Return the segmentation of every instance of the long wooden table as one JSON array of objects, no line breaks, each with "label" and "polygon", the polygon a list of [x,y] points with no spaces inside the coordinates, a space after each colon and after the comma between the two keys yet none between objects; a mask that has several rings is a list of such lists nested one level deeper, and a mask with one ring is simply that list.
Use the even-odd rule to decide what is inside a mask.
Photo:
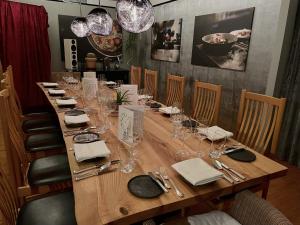
[{"label": "long wooden table", "polygon": [[[144,119],[144,138],[142,143],[138,147],[138,164],[136,168],[132,173],[126,174],[116,171],[80,181],[73,180],[73,187],[75,199],[76,218],[79,225],[130,224],[154,216],[186,207],[191,206],[204,201],[235,193],[245,189],[264,184],[268,184],[270,180],[278,177],[283,176],[287,173],[287,168],[276,162],[254,151],[257,158],[253,163],[246,163],[235,161],[225,155],[221,156],[221,160],[248,178],[240,183],[233,184],[229,184],[226,180],[222,179],[212,183],[196,187],[189,184],[172,169],[171,165],[175,163],[175,153],[182,148],[182,142],[172,139],[172,126],[169,117],[165,116],[158,112],[150,111],[146,111]],[[184,194],[184,198],[177,197],[173,188],[168,192],[155,199],[141,199],[134,196],[127,190],[127,183],[132,177],[143,174],[147,174],[147,172],[156,170],[161,166],[165,167],[169,176],[172,178],[179,188]],[[112,153],[111,159],[125,159],[127,156],[127,151],[122,146],[117,138],[117,129],[118,117],[111,117],[112,129],[102,136],[107,142],[107,144]],[[211,165],[211,161],[208,155],[210,143],[205,141],[201,144],[197,138],[192,137],[187,140],[186,151],[193,152],[202,151],[206,154],[203,159]],[[64,137],[66,145],[69,161],[71,171],[77,170],[90,166],[90,163],[77,163],[74,156],[72,136]],[[59,119],[62,131],[70,130],[64,125],[64,113],[57,106],[53,97],[49,96],[47,90],[38,84],[41,88],[56,111]],[[230,142],[235,143],[231,138]]]}]

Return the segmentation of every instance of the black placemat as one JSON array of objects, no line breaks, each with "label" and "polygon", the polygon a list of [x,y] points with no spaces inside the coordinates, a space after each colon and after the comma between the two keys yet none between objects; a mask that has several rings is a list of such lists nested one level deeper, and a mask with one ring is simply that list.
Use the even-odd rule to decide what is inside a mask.
[{"label": "black placemat", "polygon": [[227,152],[227,156],[235,160],[245,162],[251,162],[256,160],[256,155],[250,151],[245,149],[241,149],[239,150],[234,152],[228,153]]},{"label": "black placemat", "polygon": [[155,198],[159,196],[165,192],[160,188],[158,184],[157,185],[150,176],[146,175],[141,175],[139,176],[133,177],[128,183],[128,188],[131,193],[135,196],[141,198]]},{"label": "black placemat", "polygon": [[82,110],[75,109],[71,110],[70,110],[66,112],[65,111],[65,115],[72,116],[76,116],[85,114],[86,113]]},{"label": "black placemat", "polygon": [[157,109],[161,107],[161,104],[157,103],[151,103],[150,105],[150,109],[151,108]]}]

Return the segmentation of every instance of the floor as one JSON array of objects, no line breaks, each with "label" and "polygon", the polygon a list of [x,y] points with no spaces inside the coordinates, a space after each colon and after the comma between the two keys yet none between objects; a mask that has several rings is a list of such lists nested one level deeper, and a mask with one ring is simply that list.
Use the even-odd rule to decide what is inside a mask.
[{"label": "floor", "polygon": [[[289,167],[289,170],[287,176],[274,180],[271,182],[267,200],[269,201],[278,209],[295,225],[300,225],[300,169],[293,166],[290,166],[286,163],[282,163]],[[7,167],[3,141],[2,136],[2,132],[0,132],[0,162],[0,166],[5,169],[5,172],[8,172],[6,167]],[[0,216],[0,225],[1,225],[1,214]],[[2,130],[1,127],[1,122],[0,125],[0,131]]]}]

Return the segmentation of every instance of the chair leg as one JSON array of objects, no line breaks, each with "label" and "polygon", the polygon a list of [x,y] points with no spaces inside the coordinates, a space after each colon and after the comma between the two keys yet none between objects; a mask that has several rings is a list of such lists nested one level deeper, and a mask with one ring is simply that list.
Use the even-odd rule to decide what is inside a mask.
[{"label": "chair leg", "polygon": [[262,196],[263,199],[267,199],[267,196],[269,187],[270,181],[266,181],[263,185]]}]

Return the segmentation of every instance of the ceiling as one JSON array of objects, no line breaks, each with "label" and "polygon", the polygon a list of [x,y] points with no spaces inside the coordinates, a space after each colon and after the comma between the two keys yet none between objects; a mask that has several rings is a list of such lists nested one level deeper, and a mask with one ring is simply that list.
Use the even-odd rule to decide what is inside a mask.
[{"label": "ceiling", "polygon": [[[116,3],[117,0],[101,0],[101,6],[108,7],[115,7]],[[150,0],[153,6],[156,6],[168,3],[168,2],[177,1],[175,0]],[[97,5],[99,4],[99,0],[81,0],[82,4],[87,5]],[[79,0],[49,0],[51,1],[68,2],[78,3],[81,1]]]}]

